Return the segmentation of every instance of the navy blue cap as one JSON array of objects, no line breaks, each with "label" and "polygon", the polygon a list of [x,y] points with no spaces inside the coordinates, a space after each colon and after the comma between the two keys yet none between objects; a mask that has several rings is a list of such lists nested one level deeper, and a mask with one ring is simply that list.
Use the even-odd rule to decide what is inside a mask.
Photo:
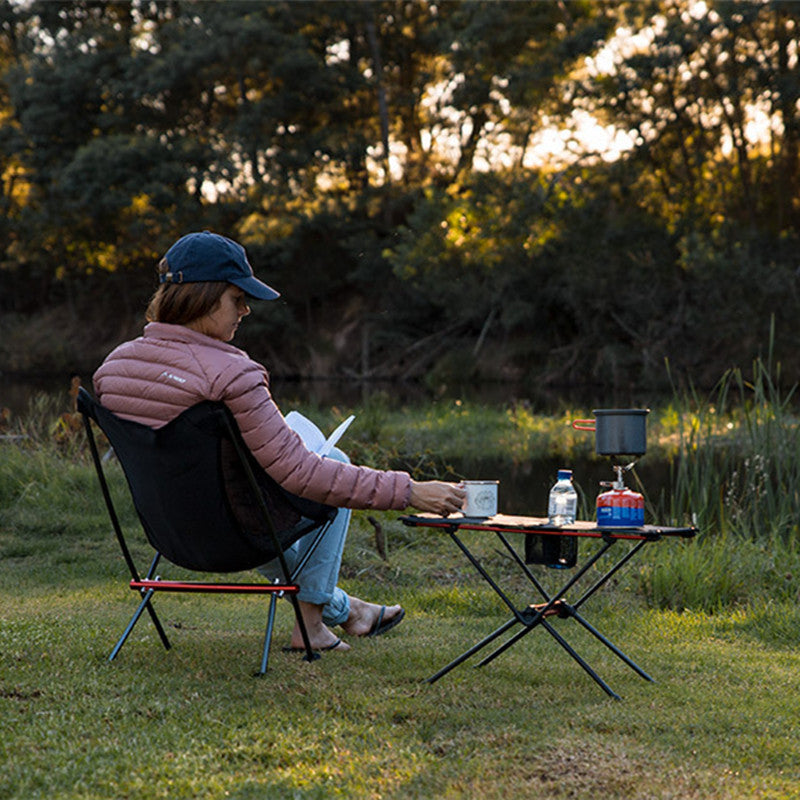
[{"label": "navy blue cap", "polygon": [[160,283],[190,283],[212,281],[226,281],[240,288],[248,295],[256,299],[271,300],[280,297],[279,293],[255,277],[244,248],[234,241],[224,236],[206,231],[187,234],[182,237],[170,247],[165,256],[169,271],[160,275]]}]

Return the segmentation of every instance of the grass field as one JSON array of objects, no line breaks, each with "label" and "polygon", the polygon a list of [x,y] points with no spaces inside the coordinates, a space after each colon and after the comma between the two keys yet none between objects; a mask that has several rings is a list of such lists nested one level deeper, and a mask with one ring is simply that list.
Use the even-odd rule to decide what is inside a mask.
[{"label": "grass field", "polygon": [[[383,638],[351,641],[351,652],[326,654],[312,665],[281,651],[293,623],[288,603],[281,601],[270,673],[256,678],[267,602],[264,598],[161,596],[157,605],[174,647],[165,652],[145,618],[113,664],[106,659],[135,605],[86,455],[67,429],[39,413],[22,431],[29,439],[0,444],[0,800],[155,798],[388,798],[600,798],[632,800],[787,800],[800,797],[800,639],[797,424],[787,408],[774,402],[733,426],[712,407],[693,414],[676,473],[676,495],[702,511],[702,532],[694,541],[651,544],[581,611],[656,679],[648,684],[571,620],[552,620],[623,699],[614,702],[539,628],[483,669],[468,662],[431,686],[424,679],[506,620],[502,605],[444,534],[402,526],[396,513],[355,512],[342,570],[342,587],[368,600],[403,603],[408,618]],[[565,420],[536,418],[522,408],[494,411],[453,404],[430,417],[367,408],[361,416],[364,437],[351,443],[362,461],[375,440],[391,442],[391,453],[371,452],[377,463],[430,442],[435,452],[455,435],[467,451],[483,452],[503,436],[511,454],[556,440]],[[521,600],[533,600],[492,541],[473,541],[483,560]],[[718,433],[750,449],[726,462],[715,442]],[[380,557],[370,514],[385,532],[387,557]],[[129,531],[137,528],[129,505],[122,521]],[[111,463],[115,492],[124,493],[120,474]],[[550,586],[561,576],[536,567]],[[144,561],[147,547],[139,543],[134,551]]]},{"label": "grass field", "polygon": [[[635,587],[635,568],[583,611],[657,680],[648,684],[568,620],[554,620],[624,700],[611,701],[543,631],[536,631],[484,669],[468,663],[431,686],[423,679],[506,619],[499,603],[445,536],[404,527],[393,514],[379,514],[388,538],[388,561],[379,559],[364,513],[357,513],[343,568],[343,586],[362,597],[405,604],[409,618],[383,638],[356,641],[348,654],[328,654],[312,664],[280,651],[292,624],[289,606],[282,600],[270,673],[256,678],[266,604],[263,598],[161,596],[158,604],[174,647],[165,652],[145,620],[114,663],[106,657],[136,602],[93,499],[79,480],[60,526],[34,526],[20,512],[16,532],[3,525],[0,541],[0,798],[509,798],[792,798],[800,796],[800,654],[795,650],[800,617],[794,603],[761,603],[713,614],[648,609]],[[503,574],[509,567],[494,550],[477,544],[488,564]],[[656,548],[695,546],[667,541]]]}]

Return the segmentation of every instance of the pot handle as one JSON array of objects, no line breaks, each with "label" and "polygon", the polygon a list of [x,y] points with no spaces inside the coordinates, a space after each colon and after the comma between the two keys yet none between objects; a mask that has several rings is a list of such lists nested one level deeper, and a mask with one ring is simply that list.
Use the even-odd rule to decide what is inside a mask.
[{"label": "pot handle", "polygon": [[572,426],[575,430],[590,431],[594,432],[596,430],[595,425],[595,420],[589,419],[580,419],[572,421]]}]

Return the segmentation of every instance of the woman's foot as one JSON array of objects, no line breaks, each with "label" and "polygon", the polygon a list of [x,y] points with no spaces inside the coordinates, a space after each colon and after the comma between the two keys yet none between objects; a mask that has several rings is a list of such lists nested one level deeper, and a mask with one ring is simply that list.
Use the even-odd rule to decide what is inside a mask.
[{"label": "woman's foot", "polygon": [[375,636],[396,625],[403,617],[405,612],[400,605],[386,606],[369,603],[358,598],[350,596],[350,612],[348,618],[341,626],[346,633],[355,636]]},{"label": "woman's foot", "polygon": [[[307,631],[312,650],[323,651],[346,651],[351,649],[349,645],[323,625],[324,631]],[[306,649],[303,640],[299,627],[295,626],[291,639],[289,650],[294,650],[301,651]]]},{"label": "woman's foot", "polygon": [[[322,607],[317,605],[299,601],[301,612],[312,649],[316,650],[343,651],[349,650],[350,646],[339,638],[322,622]],[[291,638],[290,650],[304,649],[305,647],[299,625],[296,622]]]}]

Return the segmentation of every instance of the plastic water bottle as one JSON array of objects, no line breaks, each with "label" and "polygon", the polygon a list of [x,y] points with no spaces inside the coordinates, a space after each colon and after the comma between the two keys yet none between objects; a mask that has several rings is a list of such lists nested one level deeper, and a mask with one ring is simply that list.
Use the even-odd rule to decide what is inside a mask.
[{"label": "plastic water bottle", "polygon": [[577,493],[572,482],[572,470],[562,469],[557,472],[557,481],[552,488],[549,495],[548,509],[549,523],[558,526],[568,525],[575,522],[577,509]]}]

